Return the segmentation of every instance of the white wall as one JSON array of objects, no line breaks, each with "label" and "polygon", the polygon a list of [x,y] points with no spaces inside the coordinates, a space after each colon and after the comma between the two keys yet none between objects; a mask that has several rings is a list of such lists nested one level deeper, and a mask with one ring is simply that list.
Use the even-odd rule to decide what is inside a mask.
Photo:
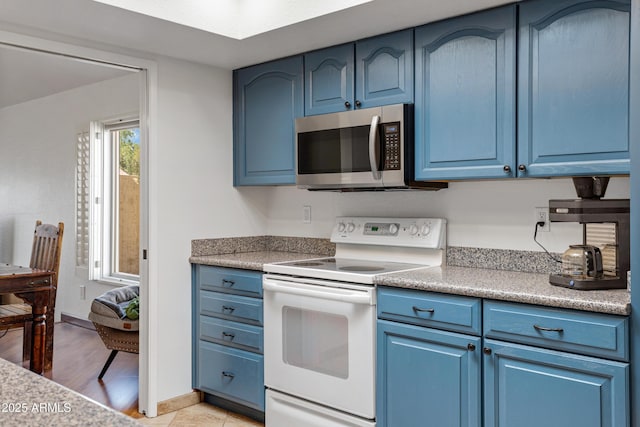
[{"label": "white wall", "polygon": [[158,253],[150,253],[150,259],[157,268],[158,282],[149,284],[150,291],[157,294],[159,321],[157,325],[158,343],[157,359],[158,373],[157,399],[161,401],[189,392],[191,388],[191,273],[189,261],[191,239],[228,236],[260,235],[265,233],[267,218],[267,192],[262,189],[248,189],[240,192],[233,188],[232,133],[232,73],[228,71],[167,59],[159,59],[158,64],[158,147],[150,147],[152,197],[150,208],[153,223],[157,223],[157,230],[150,230],[157,242]]},{"label": "white wall", "polygon": [[[56,320],[60,319],[61,313],[67,313],[83,319],[88,315],[92,299],[112,287],[87,281],[87,269],[75,269],[75,202],[76,136],[79,131],[89,131],[89,121],[110,118],[118,114],[138,111],[139,94],[137,72],[125,76],[0,109],[0,200],[9,201],[0,205],[0,261],[28,266],[35,223],[38,218],[46,223],[63,222],[65,226],[56,307]],[[85,301],[80,299],[80,285],[87,285]]]},{"label": "white wall", "polygon": [[[449,183],[449,188],[435,192],[418,191],[402,192],[328,193],[311,192],[291,187],[281,187],[270,190],[267,233],[275,235],[301,235],[315,237],[328,237],[335,217],[340,215],[445,217],[448,221],[448,245],[525,250],[541,250],[533,241],[535,207],[546,207],[550,199],[571,199],[577,197],[570,178],[556,179],[521,179]],[[582,240],[581,227],[573,224],[552,223],[550,233],[538,233],[538,240],[551,251],[562,252],[568,245]],[[629,177],[611,178],[605,198],[629,198]],[[304,204],[312,207],[312,224],[302,223]]]}]

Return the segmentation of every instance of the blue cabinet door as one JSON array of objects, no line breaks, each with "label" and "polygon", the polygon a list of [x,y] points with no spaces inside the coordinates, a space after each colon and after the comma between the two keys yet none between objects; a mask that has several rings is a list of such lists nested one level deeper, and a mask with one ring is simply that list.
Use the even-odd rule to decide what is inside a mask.
[{"label": "blue cabinet door", "polygon": [[416,80],[415,118],[416,122],[416,157],[415,172],[417,180],[515,177],[516,116],[515,109],[516,42],[515,33],[516,6],[509,6],[427,25],[417,28],[415,32]]},{"label": "blue cabinet door", "polygon": [[400,103],[413,103],[414,89],[413,38],[413,30],[409,29],[359,41],[354,44],[347,44],[311,52],[305,55],[305,115],[321,114]]},{"label": "blue cabinet door", "polygon": [[629,426],[629,364],[623,363],[486,339],[484,345],[484,426],[553,427],[579,426],[584,427],[614,426],[619,427]]},{"label": "blue cabinet door", "polygon": [[297,56],[234,71],[234,157],[235,161],[234,178],[234,185],[258,185],[295,184],[294,140],[295,136],[295,118],[303,116],[303,61],[301,56]]},{"label": "blue cabinet door", "polygon": [[519,41],[518,112],[518,158],[528,168],[522,175],[531,176],[589,175],[602,174],[623,174],[629,172],[629,55],[630,1],[550,0],[520,2]]},{"label": "blue cabinet door", "polygon": [[480,338],[461,334],[379,320],[377,324],[377,425],[381,427],[418,426],[460,427],[481,425]]},{"label": "blue cabinet door", "polygon": [[352,109],[354,104],[354,47],[352,43],[307,53],[304,57],[305,81],[305,116],[343,111]]},{"label": "blue cabinet door", "polygon": [[360,41],[356,43],[356,99],[355,103],[357,108],[364,108],[401,103],[412,103],[414,99],[413,40],[413,28],[402,31],[383,35]]}]

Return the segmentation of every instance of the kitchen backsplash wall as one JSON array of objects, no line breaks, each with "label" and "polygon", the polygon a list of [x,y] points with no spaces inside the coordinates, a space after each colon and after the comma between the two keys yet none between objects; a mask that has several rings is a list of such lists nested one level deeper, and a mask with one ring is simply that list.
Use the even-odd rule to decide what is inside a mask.
[{"label": "kitchen backsplash wall", "polygon": [[[344,215],[418,217],[442,217],[448,220],[447,245],[454,247],[504,249],[539,252],[543,250],[533,241],[535,222],[535,207],[547,207],[549,199],[572,199],[577,197],[570,177],[553,179],[523,179],[459,182],[451,182],[448,189],[432,192],[411,191],[342,193],[330,192],[312,192],[291,187],[280,187],[266,188],[268,202],[266,207],[267,229],[265,234],[287,236],[328,237],[335,217]],[[537,238],[551,252],[562,253],[569,244],[580,242],[582,238],[581,226],[576,224],[551,223],[551,232],[539,232]],[[606,192],[606,198],[629,198],[629,177],[613,177]],[[311,206],[311,223],[303,223],[303,206]]]},{"label": "kitchen backsplash wall", "polygon": [[518,271],[534,273],[543,273],[547,274],[560,272],[560,264],[554,260],[560,260],[561,254],[547,254],[543,252],[516,250],[460,247],[448,247],[446,255],[446,265],[453,266]]}]

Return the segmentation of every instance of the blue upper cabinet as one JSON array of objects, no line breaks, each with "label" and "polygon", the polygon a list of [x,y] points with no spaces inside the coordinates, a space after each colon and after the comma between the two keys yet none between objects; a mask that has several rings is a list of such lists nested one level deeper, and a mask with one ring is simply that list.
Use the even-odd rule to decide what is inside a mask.
[{"label": "blue upper cabinet", "polygon": [[305,55],[305,115],[311,115],[342,111],[351,109],[354,103],[354,57],[353,44],[346,44],[309,53]]},{"label": "blue upper cabinet", "polygon": [[295,118],[303,116],[303,63],[302,56],[296,56],[234,71],[234,186],[256,185],[295,184],[294,140],[295,136]]},{"label": "blue upper cabinet", "polygon": [[305,115],[312,115],[343,111],[358,108],[365,108],[400,103],[412,103],[414,90],[413,61],[413,30],[409,29],[356,42],[311,52],[304,55],[305,61]]},{"label": "blue upper cabinet", "polygon": [[615,174],[629,173],[629,56],[630,2],[613,0],[595,1],[537,0],[520,3],[518,100],[519,104],[518,158],[527,168],[523,175],[536,176]]},{"label": "blue upper cabinet", "polygon": [[414,99],[413,48],[413,28],[364,40],[357,42],[355,47],[356,65],[356,107],[366,108],[384,105],[404,103],[412,103]]},{"label": "blue upper cabinet", "polygon": [[516,154],[515,98],[516,52],[516,6],[504,7],[418,27],[415,31],[415,65],[416,87],[415,113],[416,129],[416,180],[491,178],[515,176]]}]

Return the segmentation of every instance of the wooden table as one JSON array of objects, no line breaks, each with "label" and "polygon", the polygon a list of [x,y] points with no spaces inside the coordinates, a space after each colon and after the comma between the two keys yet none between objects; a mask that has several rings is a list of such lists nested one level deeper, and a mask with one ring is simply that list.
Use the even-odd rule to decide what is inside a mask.
[{"label": "wooden table", "polygon": [[46,326],[46,313],[52,287],[52,281],[54,272],[6,264],[0,264],[0,294],[14,294],[32,306],[33,325],[30,370],[42,375],[44,371]]}]

